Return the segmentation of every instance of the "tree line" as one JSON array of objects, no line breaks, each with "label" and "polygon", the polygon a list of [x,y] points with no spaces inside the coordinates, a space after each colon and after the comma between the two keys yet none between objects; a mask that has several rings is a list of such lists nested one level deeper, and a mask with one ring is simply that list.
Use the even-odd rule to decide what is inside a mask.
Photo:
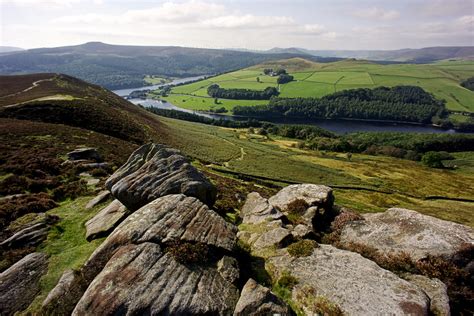
[{"label": "tree line", "polygon": [[230,99],[245,100],[269,100],[270,98],[279,94],[278,90],[274,87],[266,87],[263,91],[259,90],[241,89],[225,89],[216,84],[213,84],[208,87],[207,91],[209,96],[216,98]]}]

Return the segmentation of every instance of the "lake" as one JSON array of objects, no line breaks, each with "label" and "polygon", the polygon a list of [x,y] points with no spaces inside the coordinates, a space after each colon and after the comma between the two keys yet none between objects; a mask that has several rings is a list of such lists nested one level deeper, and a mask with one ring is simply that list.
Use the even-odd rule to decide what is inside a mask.
[{"label": "lake", "polygon": [[[401,132],[424,133],[457,133],[452,129],[444,129],[429,125],[408,124],[400,123],[381,122],[357,120],[330,119],[314,119],[310,121],[306,120],[290,119],[265,119],[265,121],[284,124],[301,124],[318,126],[322,128],[338,134],[342,134],[356,132]],[[234,120],[247,120],[247,117],[238,117],[234,116],[205,113],[186,109],[178,107],[170,103],[152,99],[129,99],[129,101],[135,104],[140,104],[146,107],[152,107],[175,110],[191,113],[202,116],[215,119]],[[148,86],[131,89],[116,90],[112,92],[124,97],[127,96],[133,91],[151,89],[156,89],[164,84],[159,85]],[[198,77],[191,77],[178,79],[166,84],[174,84],[190,82],[204,77],[203,75]]]}]

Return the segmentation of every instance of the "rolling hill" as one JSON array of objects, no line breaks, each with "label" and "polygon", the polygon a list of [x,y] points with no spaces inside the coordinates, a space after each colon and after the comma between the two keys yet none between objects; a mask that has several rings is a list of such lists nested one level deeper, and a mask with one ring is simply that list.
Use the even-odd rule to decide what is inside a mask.
[{"label": "rolling hill", "polygon": [[169,77],[182,77],[214,74],[251,66],[267,60],[294,57],[299,54],[261,54],[249,52],[240,52],[227,50],[209,49],[168,46],[137,46],[111,45],[99,42],[91,42],[81,45],[50,48],[40,48],[0,55],[0,74],[18,74],[46,72],[64,73],[105,87],[114,89],[141,86],[145,85],[144,75],[153,75]]}]

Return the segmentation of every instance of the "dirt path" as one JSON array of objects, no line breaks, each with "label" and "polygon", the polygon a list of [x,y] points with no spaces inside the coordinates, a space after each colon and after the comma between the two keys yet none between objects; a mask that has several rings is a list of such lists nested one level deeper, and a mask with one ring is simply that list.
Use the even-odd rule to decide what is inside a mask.
[{"label": "dirt path", "polygon": [[13,96],[21,94],[33,89],[34,88],[38,86],[41,82],[52,81],[54,80],[54,78],[50,78],[48,79],[43,79],[35,81],[31,86],[21,91],[11,94],[3,96],[0,97],[0,98],[4,98]]}]

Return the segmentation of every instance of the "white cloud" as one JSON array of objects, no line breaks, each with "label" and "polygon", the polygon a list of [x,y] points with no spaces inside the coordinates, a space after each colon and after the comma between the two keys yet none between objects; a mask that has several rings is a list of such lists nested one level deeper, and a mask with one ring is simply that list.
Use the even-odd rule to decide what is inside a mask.
[{"label": "white cloud", "polygon": [[400,17],[400,13],[398,11],[394,10],[387,10],[375,7],[371,7],[373,8],[362,9],[364,10],[359,10],[353,13],[354,16],[366,19],[379,20],[391,20],[396,19]]},{"label": "white cloud", "polygon": [[290,17],[280,16],[257,16],[249,14],[244,15],[233,15],[223,16],[206,20],[202,22],[203,25],[212,27],[225,28],[259,28],[266,27],[289,26],[295,24],[294,20]]},{"label": "white cloud", "polygon": [[326,29],[324,26],[317,24],[304,24],[301,29],[302,33],[317,35],[324,33]]}]

